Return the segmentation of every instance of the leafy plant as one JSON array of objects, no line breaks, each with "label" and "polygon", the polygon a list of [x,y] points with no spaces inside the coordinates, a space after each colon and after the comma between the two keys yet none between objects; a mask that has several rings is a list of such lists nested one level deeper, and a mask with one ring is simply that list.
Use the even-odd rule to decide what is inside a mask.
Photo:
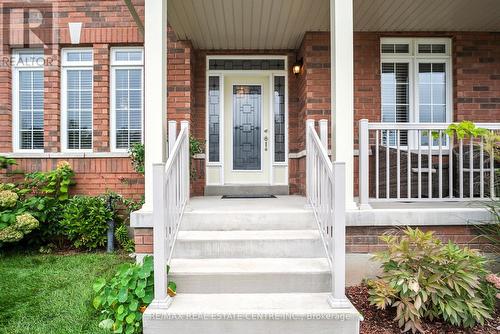
[{"label": "leafy plant", "polygon": [[114,234],[115,238],[119,245],[122,249],[129,253],[134,252],[135,248],[135,244],[134,242],[129,236],[128,230],[126,225],[122,224],[115,229],[115,230]]},{"label": "leafy plant", "polygon": [[145,148],[144,144],[140,143],[137,143],[133,144],[129,151],[129,156],[131,160],[132,164],[133,167],[136,172],[140,174],[144,174],[145,170],[144,168],[145,160]]},{"label": "leafy plant", "polygon": [[477,222],[473,222],[475,227],[479,232],[478,238],[485,238],[488,242],[488,250],[498,255],[500,254],[500,200],[494,198],[489,202],[485,203],[486,208],[487,208],[491,215],[491,220]]},{"label": "leafy plant", "polygon": [[486,296],[480,287],[487,273],[485,266],[486,260],[476,252],[467,248],[462,249],[453,243],[444,244],[430,232],[423,232],[418,229],[407,228],[402,236],[390,235],[385,235],[379,238],[389,246],[387,250],[376,254],[374,258],[382,262],[383,274],[377,279],[368,281],[370,296],[368,300],[382,310],[388,306],[396,308],[396,320],[403,331],[423,332],[422,323],[425,319],[441,319],[454,325],[470,327],[478,323],[483,324],[485,319],[489,318],[492,311],[485,303]]},{"label": "leafy plant", "polygon": [[[124,333],[129,334],[138,333],[142,333],[142,315],[149,304],[153,301],[154,293],[154,282],[153,259],[151,256],[146,256],[141,264],[125,264],[119,267],[118,271],[112,279],[108,281],[100,277],[94,284],[93,289],[96,295],[93,301],[94,308],[100,312],[100,322],[99,327],[112,331],[114,333]],[[176,283],[171,281],[168,284],[168,292],[169,296],[174,297],[176,293]],[[167,265],[167,275],[170,268]]]},{"label": "leafy plant", "polygon": [[190,163],[190,176],[191,180],[196,180],[198,175],[198,171],[196,167],[192,165],[192,159],[195,155],[203,153],[204,147],[203,143],[202,142],[191,135],[190,135],[189,139],[190,149],[190,158],[191,156]]},{"label": "leafy plant", "polygon": [[199,154],[203,153],[204,147],[203,143],[199,140],[194,137],[195,136],[190,135],[189,139],[190,149],[190,156],[193,157],[198,154]]},{"label": "leafy plant", "polygon": [[105,201],[102,197],[80,196],[75,196],[68,201],[64,208],[62,220],[60,222],[63,232],[73,244],[76,248],[85,248],[91,250],[102,247],[106,244],[107,238],[106,234],[108,227],[108,223],[113,217],[113,213],[107,209]]},{"label": "leafy plant", "polygon": [[43,172],[37,172],[31,173],[26,176],[28,182],[28,186],[38,191],[40,195],[48,196],[56,199],[60,201],[64,201],[69,199],[69,188],[72,183],[72,179],[74,176],[74,172],[72,169],[70,164],[66,161],[61,161],[57,164],[57,168],[51,171]]},{"label": "leafy plant", "polygon": [[107,281],[101,277],[94,283],[93,288],[97,295],[93,300],[93,307],[100,312],[100,327],[118,333],[142,333],[142,314],[147,306],[152,302],[154,293],[153,260],[149,257],[145,257],[142,265],[134,264],[125,264],[121,266],[116,274],[111,280]]},{"label": "leafy plant", "polygon": [[450,136],[456,135],[458,139],[461,139],[473,137],[482,137],[486,136],[489,132],[487,129],[481,128],[476,126],[473,122],[469,121],[462,121],[459,123],[454,123],[450,124],[445,132]]},{"label": "leafy plant", "polygon": [[17,164],[16,160],[12,158],[8,158],[4,156],[0,156],[0,169],[6,169],[11,166],[13,165],[17,165]]}]

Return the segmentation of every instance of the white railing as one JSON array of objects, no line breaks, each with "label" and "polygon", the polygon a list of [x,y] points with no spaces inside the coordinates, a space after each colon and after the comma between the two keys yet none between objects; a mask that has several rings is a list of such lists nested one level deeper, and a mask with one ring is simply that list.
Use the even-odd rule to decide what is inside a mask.
[{"label": "white railing", "polygon": [[155,302],[168,306],[170,302],[167,292],[168,279],[167,270],[167,266],[170,262],[172,255],[178,230],[184,211],[186,205],[189,199],[190,193],[189,160],[189,126],[187,121],[182,121],[179,135],[175,139],[176,129],[176,122],[169,122],[169,157],[166,163],[156,164],[153,165],[153,213],[154,227],[153,231],[154,237],[154,264]]},{"label": "white railing", "polygon": [[[449,123],[371,123],[362,119],[359,123],[359,185],[360,207],[369,207],[368,201],[460,201],[481,200],[491,197],[498,197],[500,189],[498,184],[499,162],[494,160],[494,155],[482,137],[476,137],[460,139],[446,134]],[[500,123],[482,123],[475,126],[498,132],[500,128]]]},{"label": "white railing", "polygon": [[317,136],[313,120],[308,120],[306,124],[307,167],[307,195],[308,203],[313,210],[327,255],[332,275],[332,294],[329,300],[331,305],[335,307],[346,305],[345,288],[345,191],[345,164],[340,162],[331,163],[327,150],[327,122],[320,121],[322,139]]}]

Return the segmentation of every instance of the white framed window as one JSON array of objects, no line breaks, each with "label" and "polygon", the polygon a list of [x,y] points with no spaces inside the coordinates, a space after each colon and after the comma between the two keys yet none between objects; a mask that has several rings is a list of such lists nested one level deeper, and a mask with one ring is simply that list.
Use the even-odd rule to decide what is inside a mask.
[{"label": "white framed window", "polygon": [[[451,39],[447,38],[381,38],[380,44],[381,56],[381,118],[383,122],[442,123],[452,121],[452,75],[451,52]],[[413,139],[407,137],[407,132],[401,131],[400,144],[404,146]],[[390,142],[395,143],[396,139],[393,133],[389,135]],[[427,145],[427,139],[422,138],[421,144]]]},{"label": "white framed window", "polygon": [[61,101],[61,139],[63,151],[74,151],[91,152],[93,145],[93,54],[92,48],[70,48],[62,50]]},{"label": "white framed window", "polygon": [[139,47],[129,47],[125,48],[111,48],[111,96],[110,100],[111,106],[111,143],[113,151],[127,151],[132,145],[143,141],[143,110],[144,100],[143,49]]},{"label": "white framed window", "polygon": [[14,151],[31,152],[41,153],[44,149],[44,53],[43,49],[22,49],[13,51],[12,63],[13,75],[12,81],[13,87],[12,91],[13,111],[13,147]]}]

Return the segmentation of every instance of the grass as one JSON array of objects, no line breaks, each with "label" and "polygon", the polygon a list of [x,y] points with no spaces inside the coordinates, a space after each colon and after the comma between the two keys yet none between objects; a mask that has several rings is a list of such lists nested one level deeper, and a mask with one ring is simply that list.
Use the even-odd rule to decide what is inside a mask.
[{"label": "grass", "polygon": [[92,284],[99,276],[111,277],[116,271],[119,264],[130,260],[123,256],[97,253],[88,254],[60,255],[0,255],[0,334],[61,334],[94,333],[98,334],[106,332],[98,328],[98,316],[90,303],[93,297]]}]

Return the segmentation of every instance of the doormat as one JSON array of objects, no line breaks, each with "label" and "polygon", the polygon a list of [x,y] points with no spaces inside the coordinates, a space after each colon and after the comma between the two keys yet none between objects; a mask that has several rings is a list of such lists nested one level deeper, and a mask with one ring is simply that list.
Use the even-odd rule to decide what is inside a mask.
[{"label": "doormat", "polygon": [[252,199],[269,198],[276,198],[276,196],[274,195],[224,195],[223,194],[222,199]]}]

